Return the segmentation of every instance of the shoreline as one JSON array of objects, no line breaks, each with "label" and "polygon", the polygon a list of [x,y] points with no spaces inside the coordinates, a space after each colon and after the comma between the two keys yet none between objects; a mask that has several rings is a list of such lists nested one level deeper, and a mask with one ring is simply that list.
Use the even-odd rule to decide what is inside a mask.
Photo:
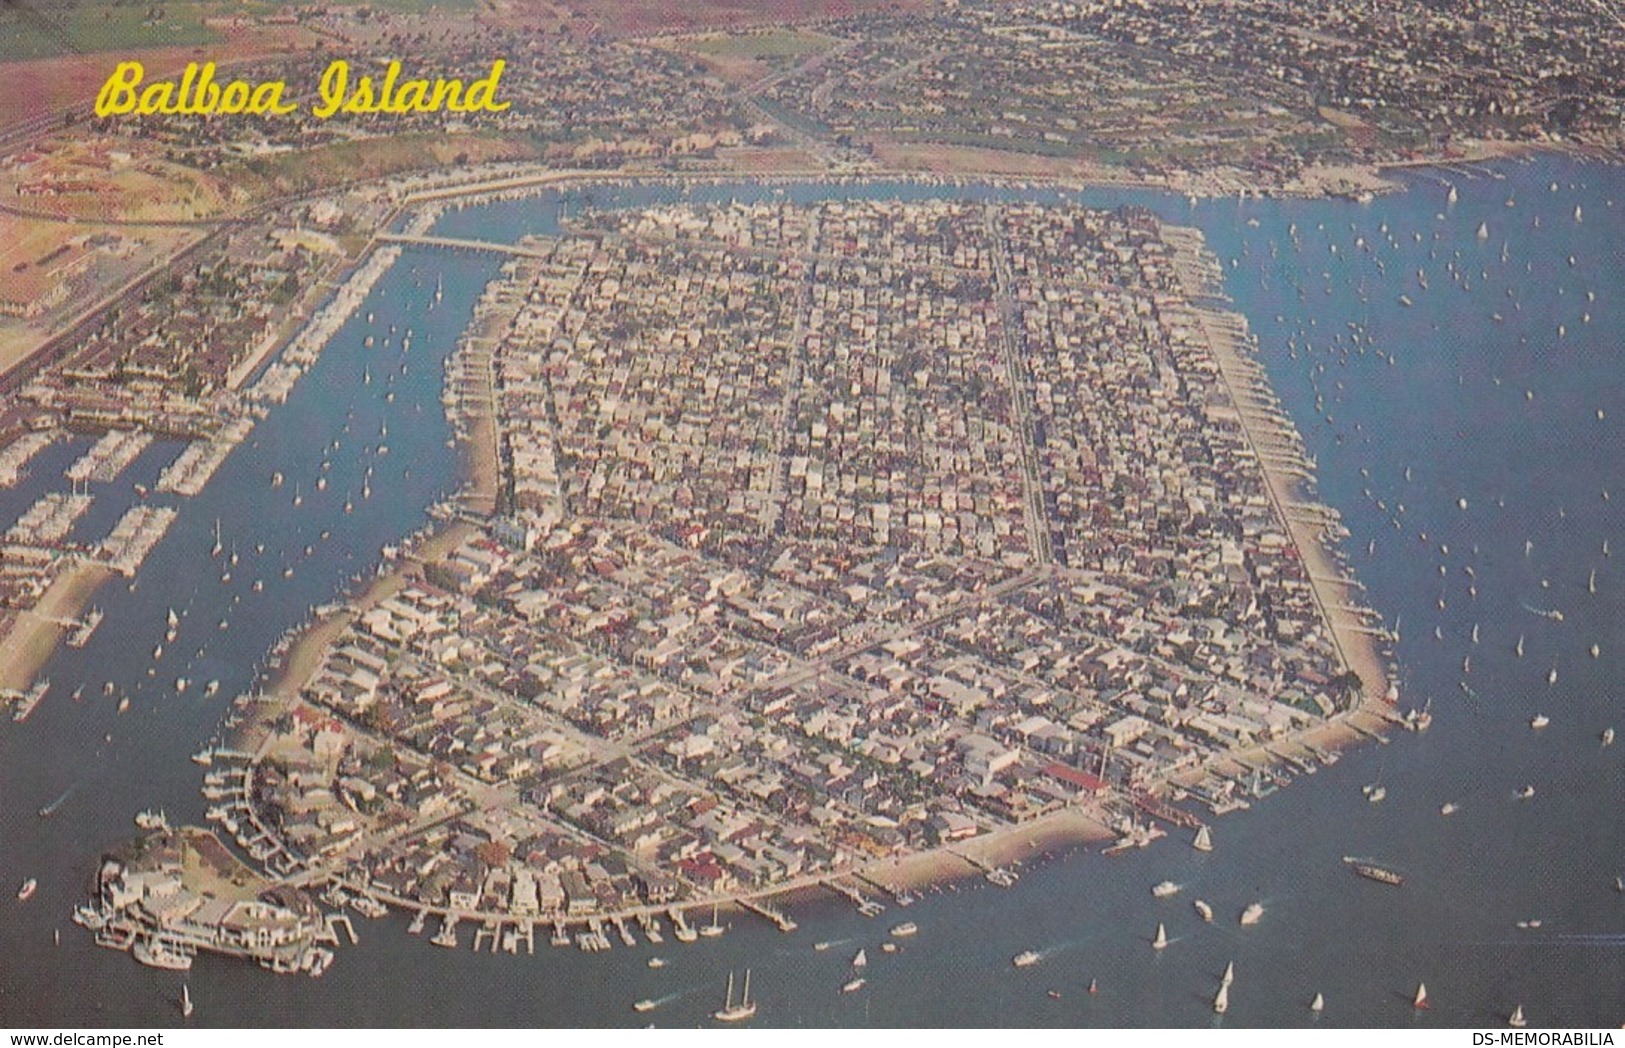
[{"label": "shoreline", "polygon": [[80,558],[60,572],[32,608],[17,611],[11,625],[0,638],[0,690],[24,691],[34,684],[39,673],[55,654],[72,629],[60,620],[76,619],[83,614],[102,585],[115,575],[106,565]]},{"label": "shoreline", "polygon": [[[1334,518],[1320,516],[1312,522],[1289,511],[1289,507],[1313,507],[1323,514],[1330,509],[1319,502],[1297,503],[1301,487],[1316,482],[1311,462],[1306,461],[1295,420],[1276,404],[1267,373],[1248,348],[1245,315],[1235,310],[1220,311],[1193,303],[1216,292],[1201,275],[1201,268],[1212,259],[1200,229],[1164,226],[1185,231],[1175,241],[1181,280],[1219,371],[1220,377],[1263,475],[1276,518],[1287,531],[1305,567],[1307,581],[1342,666],[1359,675],[1363,700],[1353,708],[1364,708],[1385,699],[1390,693],[1389,674],[1373,637],[1352,607],[1363,587],[1327,551],[1321,540]],[[1267,439],[1288,445],[1285,452],[1264,447]],[[1261,433],[1262,422],[1277,426],[1274,434]],[[1231,318],[1240,318],[1240,332]]]}]

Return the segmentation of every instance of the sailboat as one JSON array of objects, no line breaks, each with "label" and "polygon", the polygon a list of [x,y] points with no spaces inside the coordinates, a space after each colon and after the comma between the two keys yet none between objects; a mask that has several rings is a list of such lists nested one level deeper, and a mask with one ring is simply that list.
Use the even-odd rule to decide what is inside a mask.
[{"label": "sailboat", "polygon": [[1314,1013],[1318,1014],[1324,1011],[1325,1005],[1324,997],[1322,993],[1317,992],[1310,1005],[1310,1010]]},{"label": "sailboat", "polygon": [[1426,1009],[1430,1008],[1430,1004],[1424,983],[1419,982],[1413,1002],[1413,1008],[1420,1009]]},{"label": "sailboat", "polygon": [[1508,1019],[1509,1026],[1516,1028],[1521,1028],[1526,1027],[1527,1023],[1521,1005],[1516,1006],[1513,1012]]},{"label": "sailboat", "polygon": [[1153,949],[1160,950],[1164,949],[1168,944],[1168,939],[1164,924],[1159,923],[1156,935],[1152,942]]},{"label": "sailboat", "polygon": [[194,1006],[189,993],[189,986],[183,983],[183,992],[181,1002],[181,1009],[183,1017],[190,1017],[194,1011]]},{"label": "sailboat", "polygon": [[1229,986],[1227,983],[1220,986],[1213,1000],[1212,1005],[1214,1012],[1222,1015],[1228,1010],[1228,992]]},{"label": "sailboat", "polygon": [[211,552],[211,556],[218,557],[223,550],[223,546],[221,532],[221,522],[219,517],[217,517],[214,535],[214,543]]},{"label": "sailboat", "polygon": [[1234,980],[1234,966],[1233,961],[1229,961],[1222,977],[1221,985],[1228,986],[1232,984]]},{"label": "sailboat", "polygon": [[724,929],[718,921],[718,908],[716,903],[714,903],[713,910],[713,919],[711,923],[699,929],[700,935],[707,937],[717,937],[723,935]]},{"label": "sailboat", "polygon": [[858,952],[854,957],[851,963],[853,968],[861,968],[867,965],[867,960],[866,951],[860,948]]},{"label": "sailboat", "polygon": [[756,1004],[750,1000],[750,969],[747,969],[741,1000],[735,1005],[733,998],[734,977],[731,971],[729,975],[726,998],[724,1007],[714,1013],[714,1019],[723,1022],[738,1022],[752,1017],[756,1012]]},{"label": "sailboat", "polygon": [[1209,827],[1204,823],[1198,830],[1192,842],[1192,847],[1197,850],[1206,852],[1214,850]]}]

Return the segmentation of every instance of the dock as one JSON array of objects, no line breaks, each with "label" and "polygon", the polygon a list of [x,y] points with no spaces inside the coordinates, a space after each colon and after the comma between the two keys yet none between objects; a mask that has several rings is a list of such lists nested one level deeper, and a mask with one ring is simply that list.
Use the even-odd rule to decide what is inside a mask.
[{"label": "dock", "polygon": [[342,913],[328,915],[324,920],[329,933],[333,935],[333,942],[338,942],[337,929],[342,926],[351,945],[358,945],[359,939],[352,923],[347,915]]},{"label": "dock", "polygon": [[737,901],[741,907],[762,917],[774,923],[781,932],[789,933],[797,928],[797,924],[785,914],[767,903],[748,899],[741,899]]},{"label": "dock", "polygon": [[682,911],[674,906],[668,909],[667,914],[676,930],[675,934],[680,941],[692,941],[697,934],[687,923]]},{"label": "dock", "polygon": [[[872,917],[877,915],[885,909],[884,905],[867,897],[856,887],[837,880],[830,880],[825,883],[830,889],[848,898],[857,908],[859,913],[867,917]],[[981,864],[972,863],[982,869]]]},{"label": "dock", "polygon": [[1202,821],[1191,813],[1175,807],[1147,793],[1135,792],[1130,798],[1135,807],[1149,815],[1181,828],[1194,830],[1202,826]]}]

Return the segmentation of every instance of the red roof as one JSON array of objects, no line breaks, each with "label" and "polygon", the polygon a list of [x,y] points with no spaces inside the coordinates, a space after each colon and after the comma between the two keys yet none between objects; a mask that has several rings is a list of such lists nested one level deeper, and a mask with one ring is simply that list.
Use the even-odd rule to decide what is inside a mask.
[{"label": "red roof", "polygon": [[1107,791],[1107,784],[1099,777],[1059,763],[1052,763],[1044,767],[1044,772],[1052,777],[1086,791],[1098,793]]}]

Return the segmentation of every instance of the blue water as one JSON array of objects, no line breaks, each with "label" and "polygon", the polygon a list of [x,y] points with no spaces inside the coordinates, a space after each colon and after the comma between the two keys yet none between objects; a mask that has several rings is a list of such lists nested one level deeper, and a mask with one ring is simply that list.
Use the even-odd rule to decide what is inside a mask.
[{"label": "blue water", "polygon": [[[729,971],[752,967],[759,1023],[778,1025],[1308,1025],[1308,999],[1323,991],[1328,1025],[1497,1025],[1520,1002],[1534,1025],[1614,1025],[1625,1018],[1616,995],[1625,978],[1625,898],[1612,888],[1625,863],[1625,745],[1602,750],[1597,734],[1618,723],[1624,577],[1602,541],[1625,542],[1620,338],[1625,170],[1554,157],[1471,170],[1412,172],[1409,191],[1372,201],[1187,201],[1151,193],[1035,191],[1013,195],[1112,206],[1131,201],[1203,230],[1228,271],[1226,290],[1259,336],[1261,358],[1317,461],[1321,493],[1353,532],[1345,547],[1373,605],[1398,629],[1403,704],[1432,703],[1433,730],[1370,746],[1215,825],[1216,852],[1199,854],[1175,838],[1129,857],[1048,856],[1009,891],[977,885],[930,895],[905,912],[922,930],[895,955],[877,949],[899,909],[869,921],[829,898],[796,905],[800,930],[788,937],[745,917],[723,939],[662,947],[666,969],[646,969],[649,946],[592,956],[540,946],[536,957],[453,954],[406,935],[402,919],[371,923],[323,981],[274,977],[228,961],[202,960],[189,978],[202,1024],[689,1025],[709,1021]],[[260,426],[152,556],[135,593],[112,587],[98,597],[109,618],[85,652],[62,652],[47,671],[57,686],[29,723],[0,728],[0,885],[39,875],[41,892],[25,906],[0,895],[0,1022],[174,1023],[179,978],[97,948],[66,920],[103,847],[127,834],[132,812],[148,804],[199,819],[198,770],[183,758],[214,732],[222,701],[173,694],[174,667],[144,676],[168,606],[186,609],[180,648],[194,678],[220,677],[224,696],[245,685],[271,639],[374,562],[378,547],[421,524],[425,507],[455,482],[438,401],[441,363],[494,261],[425,252],[406,256],[285,405]],[[447,213],[436,232],[500,240],[556,229],[556,196]],[[1011,191],[888,184],[787,187],[791,201],[846,195],[1007,197]],[[209,551],[216,516],[240,552],[266,541],[265,561],[223,585]],[[9,523],[74,455],[58,445],[41,457],[28,489],[0,494],[0,523]],[[416,333],[411,353],[361,347],[365,310]],[[1339,858],[1367,855],[1407,875],[1399,890],[1353,877]],[[589,203],[607,207],[684,197],[672,188],[596,189]],[[93,691],[104,676],[138,690],[134,708],[121,719]],[[775,198],[767,187],[697,188],[687,200]],[[837,993],[860,945],[871,959],[863,992]],[[1208,1005],[1229,960],[1238,974],[1222,1021]],[[338,438],[327,492],[313,492],[323,446]],[[1268,908],[1258,925],[1241,929],[1235,915],[1255,898]],[[371,464],[373,498],[340,512]],[[1186,886],[1174,899],[1153,900],[1149,885],[1168,877]],[[1418,1014],[1408,1004],[1418,981],[1427,981],[1434,1008]],[[1008,958],[1028,947],[1045,953],[1042,963],[1017,972]],[[391,455],[366,452],[387,412]],[[430,312],[423,289],[444,273],[445,300]],[[1217,922],[1204,926],[1189,905],[1198,896],[1215,906]],[[33,813],[70,786],[76,790],[49,820]],[[168,459],[155,448],[115,488]],[[674,996],[657,1011],[637,1016],[632,1000]],[[1159,920],[1175,941],[1159,953],[1148,944]],[[1359,788],[1380,780],[1389,796],[1373,806]],[[81,705],[65,697],[79,679],[92,682]],[[246,595],[254,570],[267,579],[260,600]],[[1527,723],[1537,712],[1553,722],[1538,734]],[[299,479],[305,506],[287,504]]]}]

